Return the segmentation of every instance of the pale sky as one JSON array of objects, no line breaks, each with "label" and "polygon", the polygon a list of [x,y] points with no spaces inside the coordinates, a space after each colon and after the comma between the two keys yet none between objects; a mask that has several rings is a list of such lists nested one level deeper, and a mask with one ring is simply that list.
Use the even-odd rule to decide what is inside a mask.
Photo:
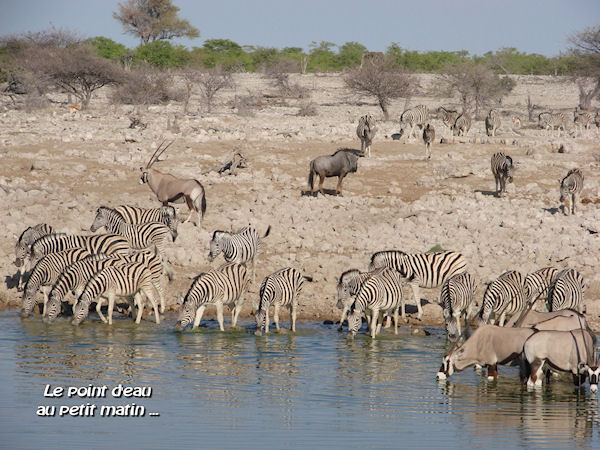
[{"label": "pale sky", "polygon": [[[198,39],[177,41],[189,48],[202,45],[205,39],[224,38],[231,39],[239,44],[282,48],[288,46],[301,47],[308,51],[311,41],[329,41],[337,45],[356,40],[372,51],[384,51],[394,41],[405,49],[422,51],[437,50],[453,51],[465,50],[478,55],[504,47],[516,47],[519,51],[554,56],[568,48],[568,36],[587,27],[600,24],[600,0],[303,0],[173,0],[174,4],[180,8],[180,16],[200,30],[201,35]],[[117,8],[118,0],[0,0],[0,35],[48,29],[51,25],[76,31],[85,37],[106,36],[133,49],[140,41],[123,33],[121,26],[111,15]]]}]

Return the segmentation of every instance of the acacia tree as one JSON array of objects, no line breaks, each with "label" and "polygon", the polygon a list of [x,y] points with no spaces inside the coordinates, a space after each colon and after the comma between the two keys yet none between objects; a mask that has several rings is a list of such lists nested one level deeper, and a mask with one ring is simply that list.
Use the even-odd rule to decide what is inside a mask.
[{"label": "acacia tree", "polygon": [[586,28],[585,30],[574,35],[569,39],[572,45],[571,50],[576,59],[577,75],[575,79],[579,89],[579,107],[585,110],[590,109],[592,100],[600,95],[600,26]]},{"label": "acacia tree", "polygon": [[413,77],[399,68],[390,68],[384,60],[373,64],[368,64],[348,71],[344,77],[345,84],[351,89],[364,94],[370,95],[375,97],[384,115],[385,120],[389,120],[389,112],[388,108],[392,99],[399,98],[406,98],[412,96],[415,86],[415,82]]},{"label": "acacia tree", "polygon": [[129,0],[118,4],[119,11],[113,13],[113,17],[121,23],[126,33],[139,37],[142,43],[145,44],[159,40],[167,40],[180,37],[193,38],[199,37],[199,30],[191,25],[188,21],[178,17],[179,8],[172,4],[172,0]]}]

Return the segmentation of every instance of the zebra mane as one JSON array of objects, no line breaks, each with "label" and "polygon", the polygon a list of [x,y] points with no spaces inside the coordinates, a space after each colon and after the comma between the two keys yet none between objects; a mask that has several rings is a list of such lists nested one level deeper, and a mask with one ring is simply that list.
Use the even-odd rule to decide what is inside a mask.
[{"label": "zebra mane", "polygon": [[348,148],[340,148],[334,152],[331,156],[334,156],[341,152],[346,152],[355,154],[357,156],[362,156],[363,154],[363,152],[361,150]]}]

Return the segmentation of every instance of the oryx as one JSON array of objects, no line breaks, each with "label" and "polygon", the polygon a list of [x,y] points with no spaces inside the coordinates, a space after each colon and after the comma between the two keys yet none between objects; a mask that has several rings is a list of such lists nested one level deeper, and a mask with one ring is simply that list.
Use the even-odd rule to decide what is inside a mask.
[{"label": "oryx", "polygon": [[194,211],[199,218],[199,208],[203,219],[206,209],[205,189],[197,179],[181,179],[169,174],[163,173],[155,169],[151,168],[154,163],[158,161],[160,156],[168,149],[172,142],[161,149],[164,140],[155,151],[145,167],[140,167],[141,174],[140,184],[148,183],[149,187],[155,194],[160,202],[166,207],[169,203],[182,203],[185,201],[190,211],[188,218],[184,222],[184,223],[190,220]]}]

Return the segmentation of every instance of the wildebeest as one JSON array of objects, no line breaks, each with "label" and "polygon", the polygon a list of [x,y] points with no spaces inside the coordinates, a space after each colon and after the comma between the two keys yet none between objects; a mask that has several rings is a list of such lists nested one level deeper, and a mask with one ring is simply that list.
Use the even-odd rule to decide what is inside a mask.
[{"label": "wildebeest", "polygon": [[338,182],[336,188],[336,194],[343,196],[341,191],[343,178],[349,173],[357,172],[357,163],[358,157],[364,156],[363,152],[359,150],[346,148],[340,148],[333,154],[329,156],[326,155],[317,157],[310,162],[310,166],[308,180],[308,184],[311,190],[310,195],[314,196],[314,176],[319,175],[319,191],[325,196],[322,186],[325,178],[336,176],[338,177]]},{"label": "wildebeest", "polygon": [[431,157],[431,145],[432,143],[435,139],[435,130],[433,126],[432,126],[428,123],[423,131],[422,137],[424,142],[426,146],[426,159],[430,159]]}]

